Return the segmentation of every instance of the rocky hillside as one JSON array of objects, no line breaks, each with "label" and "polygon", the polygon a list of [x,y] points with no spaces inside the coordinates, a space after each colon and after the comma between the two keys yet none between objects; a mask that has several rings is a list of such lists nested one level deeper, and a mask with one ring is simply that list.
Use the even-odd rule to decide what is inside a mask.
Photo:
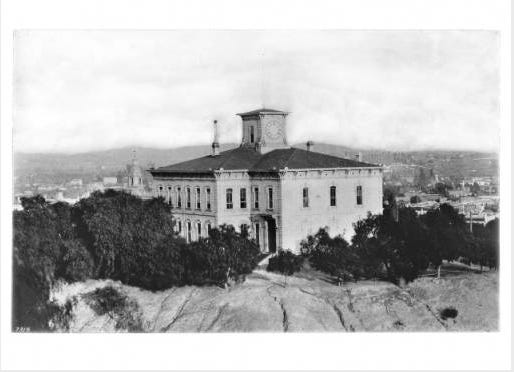
[{"label": "rocky hillside", "polygon": [[214,287],[181,287],[158,292],[150,292],[111,281],[90,281],[61,286],[54,291],[52,298],[66,310],[56,324],[57,330],[75,332],[120,332],[128,331],[151,332],[300,332],[333,331],[342,332],[369,331],[493,331],[498,329],[498,284],[497,273],[467,274],[439,279],[421,278],[402,289],[392,284],[383,282],[360,282],[339,286],[331,284],[320,278],[292,276],[286,279],[282,276],[257,269],[245,282],[226,289]]}]

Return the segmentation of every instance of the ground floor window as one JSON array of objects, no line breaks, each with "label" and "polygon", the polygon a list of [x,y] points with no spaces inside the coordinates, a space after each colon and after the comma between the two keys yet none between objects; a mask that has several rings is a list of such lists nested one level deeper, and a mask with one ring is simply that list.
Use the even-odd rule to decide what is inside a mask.
[{"label": "ground floor window", "polygon": [[187,224],[187,228],[186,226],[187,232],[186,239],[189,244],[192,240],[192,229],[191,222],[188,221]]}]

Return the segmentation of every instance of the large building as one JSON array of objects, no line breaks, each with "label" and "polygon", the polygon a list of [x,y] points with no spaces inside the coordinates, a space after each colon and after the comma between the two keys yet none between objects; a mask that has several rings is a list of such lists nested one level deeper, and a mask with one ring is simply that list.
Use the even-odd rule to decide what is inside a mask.
[{"label": "large building", "polygon": [[349,239],[353,233],[353,223],[371,213],[382,213],[382,167],[355,160],[336,157],[312,151],[312,142],[307,142],[307,150],[289,147],[286,135],[286,112],[268,109],[261,109],[238,114],[242,120],[242,139],[240,147],[220,153],[217,132],[217,123],[214,122],[215,132],[211,155],[151,170],[155,196],[162,196],[171,206],[177,222],[176,227],[180,234],[190,241],[207,235],[210,228],[222,224],[230,224],[239,229],[247,228],[252,237],[258,242],[263,252],[272,252],[283,249],[299,252],[301,240],[321,227],[328,227],[330,234],[342,234]]}]

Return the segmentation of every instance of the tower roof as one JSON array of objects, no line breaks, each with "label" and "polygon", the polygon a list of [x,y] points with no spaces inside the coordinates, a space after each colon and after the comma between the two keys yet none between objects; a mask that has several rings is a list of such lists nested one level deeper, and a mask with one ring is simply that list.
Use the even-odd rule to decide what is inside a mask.
[{"label": "tower roof", "polygon": [[264,108],[260,108],[262,109],[259,109],[243,113],[238,113],[236,114],[242,117],[246,116],[250,116],[262,114],[274,114],[285,115],[289,114],[288,112],[272,109]]}]

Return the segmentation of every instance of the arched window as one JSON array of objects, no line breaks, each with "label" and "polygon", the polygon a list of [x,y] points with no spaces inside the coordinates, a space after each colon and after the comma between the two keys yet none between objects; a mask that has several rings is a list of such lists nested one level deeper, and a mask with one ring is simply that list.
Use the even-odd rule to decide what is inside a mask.
[{"label": "arched window", "polygon": [[209,210],[211,209],[211,190],[208,186],[208,188],[206,188],[206,209]]},{"label": "arched window", "polygon": [[201,192],[200,187],[196,187],[195,190],[195,198],[196,208],[197,210],[201,209]]},{"label": "arched window", "polygon": [[330,206],[336,206],[336,186],[331,186],[330,189]]},{"label": "arched window", "polygon": [[192,240],[192,226],[190,221],[187,221],[186,226],[186,240],[189,244]]},{"label": "arched window", "polygon": [[356,187],[356,199],[357,205],[362,205],[363,201],[362,190],[362,185],[361,187],[360,185]]},{"label": "arched window", "polygon": [[170,186],[168,186],[168,190],[167,194],[168,204],[171,206],[173,206],[172,199],[172,187]]},{"label": "arched window", "polygon": [[232,190],[233,189],[229,188],[226,191],[226,208],[228,209],[232,209],[233,207]]},{"label": "arched window", "polygon": [[253,197],[254,209],[259,209],[259,187],[254,187],[253,192]]},{"label": "arched window", "polygon": [[304,208],[309,207],[309,191],[307,187],[304,187],[303,190],[303,206]]},{"label": "arched window", "polygon": [[268,209],[273,209],[273,189],[272,187],[268,187]]},{"label": "arched window", "polygon": [[191,189],[192,188],[188,187],[186,189],[186,209],[191,209]]},{"label": "arched window", "polygon": [[181,187],[177,187],[177,208],[182,208],[182,200]]},{"label": "arched window", "polygon": [[247,207],[246,192],[246,188],[241,188],[240,191],[240,207],[241,209],[245,209]]}]

